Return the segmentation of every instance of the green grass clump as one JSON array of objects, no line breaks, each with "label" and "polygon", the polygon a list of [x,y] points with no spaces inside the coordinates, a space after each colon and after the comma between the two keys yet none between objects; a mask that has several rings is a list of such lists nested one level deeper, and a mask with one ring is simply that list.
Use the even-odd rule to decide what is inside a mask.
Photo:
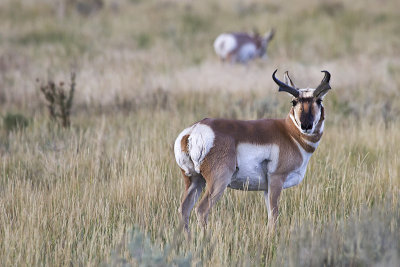
[{"label": "green grass clump", "polygon": [[150,47],[152,41],[150,36],[149,35],[145,33],[144,33],[139,34],[137,38],[137,43],[138,47],[142,49],[146,49]]},{"label": "green grass clump", "polygon": [[135,228],[130,231],[129,238],[126,245],[129,252],[127,256],[122,255],[118,255],[116,251],[112,254],[111,259],[110,266],[125,266],[128,264],[134,264],[140,266],[170,266],[187,267],[192,266],[192,258],[190,254],[188,256],[180,255],[172,255],[174,251],[172,250],[176,248],[176,244],[167,244],[161,249],[152,243],[148,236],[142,233],[139,229]]},{"label": "green grass clump", "polygon": [[4,129],[8,132],[10,131],[22,129],[28,126],[29,122],[28,117],[27,119],[24,115],[17,113],[8,113],[4,115],[3,120],[3,125]]}]

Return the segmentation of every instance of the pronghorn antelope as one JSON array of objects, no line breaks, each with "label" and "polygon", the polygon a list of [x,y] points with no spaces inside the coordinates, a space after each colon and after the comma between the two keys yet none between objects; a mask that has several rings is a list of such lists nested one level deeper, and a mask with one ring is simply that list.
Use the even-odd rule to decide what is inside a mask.
[{"label": "pronghorn antelope", "polygon": [[284,76],[285,83],[275,77],[276,69],[272,76],[273,80],[279,85],[279,91],[287,92],[293,96],[291,109],[285,119],[262,119],[249,121],[206,118],[183,130],[176,139],[174,147],[175,157],[184,177],[185,189],[180,208],[181,217],[186,230],[188,230],[190,212],[205,186],[206,190],[196,210],[197,215],[200,223],[205,227],[209,212],[212,207],[221,196],[227,187],[240,190],[257,191],[264,191],[265,200],[268,212],[269,228],[273,229],[278,215],[278,200],[282,190],[299,184],[304,177],[310,157],[317,147],[322,136],[324,125],[324,108],[321,101],[330,88],[330,75],[328,71],[323,71],[325,75],[319,86],[315,89],[310,88],[300,89],[296,88],[286,71]]},{"label": "pronghorn antelope", "polygon": [[257,33],[253,34],[243,33],[224,33],[218,36],[214,42],[214,49],[216,53],[222,61],[245,63],[250,60],[257,57],[266,58],[266,53],[267,47],[269,43],[272,39],[274,35],[274,29],[262,36]]}]

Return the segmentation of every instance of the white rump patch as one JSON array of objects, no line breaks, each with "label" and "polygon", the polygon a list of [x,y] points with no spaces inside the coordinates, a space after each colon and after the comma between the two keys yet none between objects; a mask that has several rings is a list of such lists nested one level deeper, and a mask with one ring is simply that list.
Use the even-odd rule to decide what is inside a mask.
[{"label": "white rump patch", "polygon": [[224,33],[224,34],[219,35],[215,41],[214,42],[214,49],[217,55],[223,59],[226,59],[229,53],[230,53],[237,48],[237,43],[236,39],[232,34],[228,34]]},{"label": "white rump patch", "polygon": [[230,184],[229,187],[242,190],[267,190],[267,177],[269,173],[273,173],[277,168],[279,157],[279,146],[274,144],[262,145],[243,143],[237,146],[237,163],[238,171],[234,175]]},{"label": "white rump patch", "polygon": [[189,151],[190,157],[193,162],[196,173],[200,173],[200,166],[203,161],[205,157],[213,146],[215,137],[213,130],[208,126],[200,123],[195,125],[189,137]]},{"label": "white rump patch", "polygon": [[190,176],[190,175],[194,170],[194,166],[189,156],[189,154],[182,151],[181,142],[182,138],[186,135],[190,135],[191,131],[196,126],[194,125],[190,127],[185,129],[180,133],[175,141],[174,146],[174,152],[176,161],[179,167],[183,169],[186,175]]},{"label": "white rump patch", "polygon": [[[187,176],[190,176],[195,173],[200,173],[200,167],[205,157],[213,146],[215,137],[213,130],[209,126],[202,124],[198,123],[185,129],[180,133],[175,142],[174,147],[174,151],[177,164],[182,168]],[[187,152],[182,151],[181,142],[182,138],[186,135],[189,135],[188,142]]]}]

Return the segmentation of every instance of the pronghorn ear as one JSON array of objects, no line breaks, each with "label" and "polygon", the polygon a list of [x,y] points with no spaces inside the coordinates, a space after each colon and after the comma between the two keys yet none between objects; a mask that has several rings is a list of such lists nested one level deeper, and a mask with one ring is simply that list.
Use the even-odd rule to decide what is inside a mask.
[{"label": "pronghorn ear", "polygon": [[288,85],[292,87],[297,88],[294,84],[290,77],[289,76],[289,75],[287,70],[284,74],[284,82]]},{"label": "pronghorn ear", "polygon": [[275,34],[275,30],[273,27],[270,31],[264,34],[263,39],[264,42],[267,43],[272,40]]}]

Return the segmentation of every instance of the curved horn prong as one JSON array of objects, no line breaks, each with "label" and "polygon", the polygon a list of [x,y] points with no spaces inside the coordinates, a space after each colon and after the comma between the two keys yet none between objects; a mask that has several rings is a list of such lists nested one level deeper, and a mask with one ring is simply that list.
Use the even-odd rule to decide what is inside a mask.
[{"label": "curved horn prong", "polygon": [[290,86],[297,89],[297,88],[294,84],[290,77],[289,78],[289,74],[287,70],[284,74],[284,83],[285,83]]},{"label": "curved horn prong", "polygon": [[331,75],[328,71],[324,70],[322,71],[320,71],[325,73],[324,77],[320,84],[315,90],[313,95],[315,96],[313,97],[318,97],[322,94],[324,94],[330,89],[331,89],[329,82],[330,82]]},{"label": "curved horn prong", "polygon": [[284,83],[276,78],[275,75],[277,71],[277,69],[276,69],[273,74],[272,77],[276,84],[279,85],[279,90],[277,91],[283,91],[287,92],[291,94],[295,97],[298,97],[299,95],[299,91],[296,89]]}]

